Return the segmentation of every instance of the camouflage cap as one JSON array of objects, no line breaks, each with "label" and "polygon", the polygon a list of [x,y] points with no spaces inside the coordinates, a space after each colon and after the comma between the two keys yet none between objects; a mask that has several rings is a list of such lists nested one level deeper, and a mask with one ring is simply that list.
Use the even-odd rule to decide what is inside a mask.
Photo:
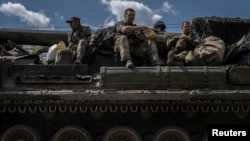
[{"label": "camouflage cap", "polygon": [[73,21],[79,22],[80,24],[80,18],[78,17],[72,17],[68,20],[66,20],[66,23],[71,23]]}]

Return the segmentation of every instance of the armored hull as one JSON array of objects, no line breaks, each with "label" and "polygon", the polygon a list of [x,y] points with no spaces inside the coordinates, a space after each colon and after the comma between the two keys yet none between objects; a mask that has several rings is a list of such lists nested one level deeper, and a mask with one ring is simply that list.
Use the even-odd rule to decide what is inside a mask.
[{"label": "armored hull", "polygon": [[[52,141],[150,141],[163,141],[167,140],[180,141],[207,141],[208,126],[213,125],[222,125],[249,124],[250,85],[250,68],[247,64],[248,56],[234,59],[242,60],[237,64],[230,62],[222,66],[139,66],[132,69],[125,68],[120,62],[116,54],[108,55],[97,53],[89,64],[76,65],[72,64],[46,65],[35,63],[38,56],[8,57],[6,56],[0,57],[0,91],[0,125],[1,140],[14,140],[37,141],[47,140]],[[208,20],[214,21],[213,17]]]}]

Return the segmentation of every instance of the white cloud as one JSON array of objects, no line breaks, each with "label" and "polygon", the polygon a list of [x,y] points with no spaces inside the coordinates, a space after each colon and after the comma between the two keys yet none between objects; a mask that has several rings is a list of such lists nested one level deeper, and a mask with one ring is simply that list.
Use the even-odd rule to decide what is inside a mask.
[{"label": "white cloud", "polygon": [[163,11],[166,12],[170,12],[172,8],[172,7],[167,1],[163,3]]},{"label": "white cloud", "polygon": [[63,21],[64,20],[64,16],[61,16],[59,12],[55,12],[54,14],[56,18],[57,18]]},{"label": "white cloud", "polygon": [[170,5],[167,1],[163,3],[162,11],[166,12],[167,13],[171,13],[175,15],[179,13],[178,12],[174,10],[173,11],[173,7],[174,6]]},{"label": "white cloud", "polygon": [[115,19],[110,18],[110,17],[105,20],[104,26],[107,26],[107,24],[115,23],[117,21],[123,20],[124,18],[124,10],[127,8],[132,8],[136,11],[136,15],[135,22],[137,25],[141,25],[152,26],[154,22],[155,22],[162,19],[162,16],[158,14],[147,6],[142,3],[134,1],[118,0],[101,0],[102,4],[104,4],[108,6],[108,10],[115,16]]},{"label": "white cloud", "polygon": [[9,2],[8,3],[4,3],[0,5],[0,12],[1,12],[10,16],[15,16],[19,17],[21,21],[26,23],[35,27],[48,27],[48,26],[50,22],[50,18],[45,15],[43,11],[41,12],[34,12],[26,9],[26,7],[19,3],[15,3]]},{"label": "white cloud", "polygon": [[116,21],[114,19],[110,18],[106,18],[105,22],[104,23],[105,27],[107,27],[115,25]]}]

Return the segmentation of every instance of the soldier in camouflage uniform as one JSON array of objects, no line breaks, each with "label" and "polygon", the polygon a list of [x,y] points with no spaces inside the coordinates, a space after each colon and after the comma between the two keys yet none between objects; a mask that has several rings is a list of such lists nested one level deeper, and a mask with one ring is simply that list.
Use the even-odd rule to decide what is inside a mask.
[{"label": "soldier in camouflage uniform", "polygon": [[[119,53],[120,53],[121,59],[122,62],[125,63],[127,68],[132,68],[135,66],[133,60],[132,62],[131,54],[142,57],[144,54],[145,51],[150,58],[150,61],[152,65],[157,65],[159,62],[159,58],[157,48],[155,42],[153,41],[149,44],[148,39],[144,35],[142,32],[146,27],[144,26],[137,26],[133,24],[135,16],[135,12],[133,9],[129,8],[125,10],[124,15],[124,21],[121,21],[117,22],[115,26],[116,30],[115,43],[114,52]],[[132,45],[137,43],[138,44],[139,42],[139,48],[137,44],[137,47],[136,47]]]},{"label": "soldier in camouflage uniform", "polygon": [[167,59],[166,52],[169,52],[170,50],[170,48],[168,48],[167,43],[167,35],[166,26],[164,22],[162,21],[157,21],[153,26],[153,28],[157,35],[155,39],[154,40],[156,43],[158,51],[160,58],[165,60]]},{"label": "soldier in camouflage uniform", "polygon": [[168,52],[168,57],[167,64],[170,65],[184,65],[185,61],[185,58],[188,53],[188,51],[194,50],[197,45],[200,44],[200,37],[196,34],[192,32],[191,23],[188,21],[184,21],[182,24],[182,34],[178,36],[173,37],[172,39],[168,40],[167,46],[171,48],[171,51]]},{"label": "soldier in camouflage uniform", "polygon": [[80,64],[84,61],[83,60],[85,53],[86,48],[88,45],[88,41],[91,33],[90,32],[90,28],[87,26],[82,26],[80,22],[80,18],[76,17],[71,17],[70,19],[65,22],[69,23],[72,29],[72,30],[68,35],[68,46],[66,50],[63,50],[59,51],[56,57],[56,64],[61,64],[62,57],[64,53],[71,52],[73,53],[72,60],[76,64]]}]

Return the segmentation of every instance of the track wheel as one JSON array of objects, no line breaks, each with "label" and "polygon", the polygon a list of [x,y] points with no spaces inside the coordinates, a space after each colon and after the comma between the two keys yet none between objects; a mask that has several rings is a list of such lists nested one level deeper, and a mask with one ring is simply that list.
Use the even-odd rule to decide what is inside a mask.
[{"label": "track wheel", "polygon": [[54,136],[53,137],[52,141],[92,141],[91,135],[84,129],[78,126],[68,126],[64,127],[58,130]]},{"label": "track wheel", "polygon": [[157,132],[155,136],[154,137],[153,141],[191,141],[191,140],[187,132],[180,128],[176,127],[167,127],[165,128],[164,128]]},{"label": "track wheel", "polygon": [[111,129],[104,135],[103,140],[104,141],[141,141],[141,138],[137,132],[133,129],[129,127],[123,126],[119,126],[115,127]]},{"label": "track wheel", "polygon": [[24,125],[16,125],[14,126],[13,126],[9,128],[5,131],[3,133],[0,140],[3,141],[41,141],[41,140],[40,136],[36,130],[28,126]]}]

